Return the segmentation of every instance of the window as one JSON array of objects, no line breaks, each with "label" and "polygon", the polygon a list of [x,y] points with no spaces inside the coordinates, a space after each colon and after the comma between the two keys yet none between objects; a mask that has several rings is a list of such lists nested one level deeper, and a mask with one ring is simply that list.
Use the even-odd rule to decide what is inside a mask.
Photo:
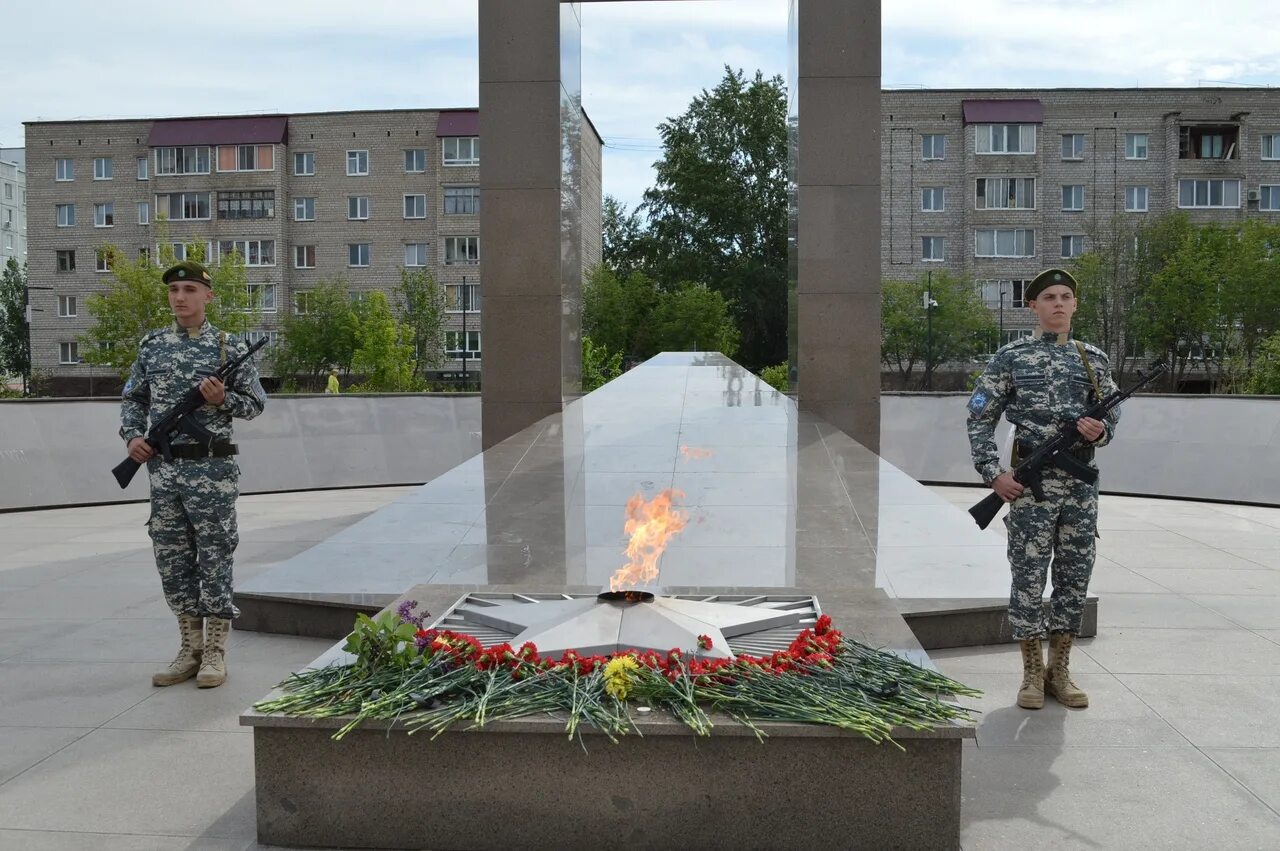
[{"label": "window", "polygon": [[975,257],[1029,257],[1035,255],[1035,233],[1033,229],[983,229],[975,231]]},{"label": "window", "polygon": [[463,284],[461,285],[451,285],[446,288],[446,297],[448,309],[453,312],[474,312],[479,310],[479,284]]},{"label": "window", "polygon": [[315,268],[316,264],[316,247],[313,245],[294,245],[294,264],[295,268],[304,269]]},{"label": "window", "polygon": [[1131,186],[1125,188],[1125,210],[1129,212],[1146,212],[1148,209],[1148,187],[1144,186]]},{"label": "window", "polygon": [[4,243],[4,247],[7,252],[12,254],[14,246],[13,239],[13,234],[5,234]]},{"label": "window", "polygon": [[151,250],[147,247],[141,247],[139,250],[139,261],[144,265],[150,265],[151,259]]},{"label": "window", "polygon": [[228,258],[234,251],[239,253],[245,266],[275,266],[275,240],[221,240],[219,244],[219,259]]},{"label": "window", "polygon": [[1179,127],[1179,159],[1237,159],[1239,155],[1238,147],[1239,127],[1235,125],[1189,125]]},{"label": "window", "polygon": [[480,191],[478,186],[452,186],[443,188],[443,213],[448,214],[463,214],[474,215],[479,213],[480,199]]},{"label": "window", "polygon": [[479,137],[448,137],[443,139],[443,165],[448,166],[473,166],[479,164]]},{"label": "window", "polygon": [[479,236],[455,236],[445,238],[445,265],[473,265],[479,263],[478,250]]},{"label": "window", "polygon": [[1062,134],[1062,149],[1061,156],[1063,160],[1076,160],[1083,159],[1085,138],[1084,134]]},{"label": "window", "polygon": [[1238,208],[1240,204],[1240,179],[1181,179],[1179,183],[1179,208]]},{"label": "window", "polygon": [[140,225],[146,225],[150,223],[150,202],[139,202],[136,204],[137,216],[137,223]]},{"label": "window", "polygon": [[254,145],[226,145],[218,147],[218,171],[223,172],[246,171],[269,171],[274,170],[274,149],[272,145]]},{"label": "window", "polygon": [[423,243],[417,243],[413,244],[406,244],[404,265],[407,267],[423,267],[427,265],[427,244]]},{"label": "window", "polygon": [[74,181],[74,167],[73,160],[69,158],[59,158],[55,160],[55,180],[61,182]]},{"label": "window", "polygon": [[149,180],[149,157],[136,157],[136,178],[139,180]]},{"label": "window", "polygon": [[95,251],[95,271],[99,273],[106,273],[112,271],[114,255],[112,251],[108,249],[99,249]]},{"label": "window", "polygon": [[352,267],[365,267],[370,265],[370,243],[360,243],[358,244],[349,244],[349,260],[348,265]]},{"label": "window", "polygon": [[250,309],[265,313],[276,313],[276,283],[248,283],[246,287]]},{"label": "window", "polygon": [[369,217],[369,200],[368,196],[348,196],[348,220],[367,220]]},{"label": "window", "polygon": [[410,149],[404,151],[405,159],[405,163],[404,168],[407,173],[414,173],[425,172],[426,168],[426,149]]},{"label": "window", "polygon": [[1263,160],[1280,160],[1280,134],[1263,134],[1261,138],[1262,149],[1261,156]]},{"label": "window", "polygon": [[245,335],[246,340],[250,345],[254,345],[261,340],[265,339],[267,342],[267,348],[270,348],[276,341],[277,332],[261,330],[247,331]]},{"label": "window", "polygon": [[1125,136],[1125,158],[1133,160],[1146,160],[1148,157],[1148,145],[1149,135],[1145,133],[1127,133]]},{"label": "window", "polygon": [[315,218],[315,199],[312,197],[303,197],[294,199],[294,217],[295,221],[313,221]]},{"label": "window", "polygon": [[924,187],[922,190],[922,200],[921,207],[922,211],[939,212],[945,211],[945,187]]},{"label": "window", "polygon": [[465,349],[463,343],[463,331],[446,331],[445,340],[446,356],[452,359],[459,359],[476,360],[480,359],[480,330],[468,330],[465,336]]},{"label": "window", "polygon": [[1018,339],[1030,336],[1032,333],[1032,329],[1005,329],[1003,332],[991,337],[991,341],[988,345],[986,355],[994,355],[998,348],[1008,344]]},{"label": "window", "polygon": [[6,200],[13,200],[13,183],[4,182],[4,195]]},{"label": "window", "polygon": [[156,149],[156,175],[203,174],[210,174],[210,148],[206,146],[188,146],[186,147],[164,147]]},{"label": "window", "polygon": [[113,179],[113,158],[109,157],[94,158],[94,180],[109,180]]},{"label": "window", "polygon": [[1062,210],[1067,211],[1082,211],[1084,208],[1084,185],[1062,185]]},{"label": "window", "polygon": [[420,219],[426,217],[426,197],[423,193],[416,195],[404,195],[404,219]]},{"label": "window", "polygon": [[80,362],[80,358],[78,352],[78,342],[63,342],[59,344],[60,350],[60,364],[76,364]]},{"label": "window", "polygon": [[58,316],[65,318],[73,317],[77,316],[77,297],[73,295],[63,295],[58,297]]},{"label": "window", "polygon": [[1002,305],[1006,307],[1022,308],[1026,306],[1024,292],[1029,280],[985,280],[980,285],[980,293],[985,305],[989,308],[999,309]]},{"label": "window", "polygon": [[267,219],[274,218],[274,190],[256,190],[250,191],[218,192],[218,219]]},{"label": "window", "polygon": [[1259,192],[1259,211],[1280,211],[1280,185],[1261,185]]},{"label": "window", "polygon": [[347,153],[347,176],[359,176],[368,175],[369,171],[369,156],[367,150],[349,150]]},{"label": "window", "polygon": [[[205,262],[214,255],[214,242],[210,240],[205,242],[203,254],[199,256],[195,245],[181,242],[171,242],[170,245],[176,262],[189,259]],[[157,245],[157,254],[159,254],[159,245]]]},{"label": "window", "polygon": [[924,134],[921,136],[922,144],[922,159],[927,160],[941,160],[945,159],[945,135],[941,134]]},{"label": "window", "polygon": [[1036,150],[1036,124],[995,124],[995,125],[975,125],[976,141],[976,152],[980,154],[1034,154]]},{"label": "window", "polygon": [[296,291],[294,294],[294,313],[300,315],[306,315],[310,312],[312,292],[308,291]]},{"label": "window", "polygon": [[1036,178],[978,178],[976,182],[976,209],[1034,209],[1036,205],[1035,192]]},{"label": "window", "polygon": [[94,223],[95,227],[114,227],[113,201],[100,204],[94,204]]},{"label": "window", "polygon": [[1084,235],[1063,235],[1061,238],[1061,258],[1074,258],[1078,257],[1084,253]]},{"label": "window", "polygon": [[921,257],[922,261],[931,262],[942,262],[945,258],[945,237],[939,236],[922,236],[922,252]]},{"label": "window", "polygon": [[294,176],[313,176],[315,173],[315,152],[296,152],[294,155]]},{"label": "window", "polygon": [[210,201],[210,192],[187,192],[183,193],[161,194],[156,196],[157,208],[157,214],[166,213],[169,220],[207,220],[211,218]]},{"label": "window", "polygon": [[74,272],[76,269],[76,254],[75,250],[58,250],[56,253],[56,268],[57,272]]},{"label": "window", "polygon": [[75,225],[75,204],[61,204],[56,206],[57,222],[57,227],[70,227]]}]

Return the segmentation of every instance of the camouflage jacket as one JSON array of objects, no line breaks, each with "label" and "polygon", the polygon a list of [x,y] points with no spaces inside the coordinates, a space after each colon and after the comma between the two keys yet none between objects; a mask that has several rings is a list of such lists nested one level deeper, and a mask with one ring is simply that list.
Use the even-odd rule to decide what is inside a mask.
[{"label": "camouflage jacket", "polygon": [[[220,363],[244,352],[248,346],[243,340],[227,335],[215,328],[206,320],[199,330],[189,331],[175,324],[152,332],[143,338],[122,395],[120,436],[127,442],[146,433],[149,415],[164,416],[202,378],[211,375]],[[255,363],[250,358],[226,385],[226,398],[219,407],[208,404],[194,412],[195,419],[220,440],[230,440],[232,435],[232,416],[250,420],[263,412],[266,400]],[[194,439],[181,433],[173,439],[174,444],[193,443]]]},{"label": "camouflage jacket", "polygon": [[[968,404],[968,433],[974,466],[986,483],[1005,472],[994,437],[996,424],[1002,414],[1017,428],[1017,440],[1037,445],[1052,436],[1062,424],[1077,420],[1095,400],[1095,391],[1075,342],[1064,335],[1042,334],[1038,331],[1032,336],[1018,339],[1000,349],[979,378]],[[1084,344],[1089,362],[1103,396],[1117,390],[1106,354],[1092,345]],[[1117,408],[1104,419],[1104,433],[1092,446],[1103,446],[1112,439],[1120,415]]]}]

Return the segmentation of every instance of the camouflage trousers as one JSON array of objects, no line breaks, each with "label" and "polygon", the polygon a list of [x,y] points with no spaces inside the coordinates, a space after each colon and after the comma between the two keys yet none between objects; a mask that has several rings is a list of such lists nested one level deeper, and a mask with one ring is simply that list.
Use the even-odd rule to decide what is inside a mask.
[{"label": "camouflage trousers", "polygon": [[238,543],[235,503],[238,496],[239,471],[234,458],[165,461],[155,458],[148,462],[151,496],[151,513],[147,524],[166,601],[175,615],[232,618],[239,614],[232,603],[232,579],[233,555]]},{"label": "camouflage trousers", "polygon": [[[1087,589],[1095,560],[1098,495],[1098,486],[1080,481],[1056,469],[1049,469],[1042,478],[1046,500],[1037,501],[1029,487],[1012,503],[1005,521],[1008,532],[1008,555],[1013,576],[1008,617],[1015,640],[1045,636],[1046,631],[1080,634]],[[1047,625],[1044,613],[1043,596],[1050,569],[1053,587]]]}]

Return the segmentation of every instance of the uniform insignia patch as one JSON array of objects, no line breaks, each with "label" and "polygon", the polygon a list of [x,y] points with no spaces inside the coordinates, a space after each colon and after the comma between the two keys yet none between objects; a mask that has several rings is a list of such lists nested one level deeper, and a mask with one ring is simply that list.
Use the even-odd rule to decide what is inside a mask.
[{"label": "uniform insignia patch", "polygon": [[975,414],[980,414],[987,406],[990,398],[986,392],[982,390],[976,390],[971,397],[967,406],[968,410]]}]

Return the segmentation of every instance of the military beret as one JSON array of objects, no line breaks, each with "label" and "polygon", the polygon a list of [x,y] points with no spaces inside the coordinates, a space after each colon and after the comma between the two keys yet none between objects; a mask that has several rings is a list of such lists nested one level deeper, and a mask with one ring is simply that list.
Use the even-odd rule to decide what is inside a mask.
[{"label": "military beret", "polygon": [[1041,272],[1033,279],[1024,292],[1024,299],[1031,300],[1037,298],[1040,293],[1051,286],[1060,285],[1067,286],[1074,294],[1077,290],[1077,282],[1069,272],[1061,269],[1051,268]]},{"label": "military beret", "polygon": [[161,277],[166,286],[176,281],[192,281],[212,288],[212,278],[209,272],[203,265],[193,261],[181,261],[166,269]]}]

